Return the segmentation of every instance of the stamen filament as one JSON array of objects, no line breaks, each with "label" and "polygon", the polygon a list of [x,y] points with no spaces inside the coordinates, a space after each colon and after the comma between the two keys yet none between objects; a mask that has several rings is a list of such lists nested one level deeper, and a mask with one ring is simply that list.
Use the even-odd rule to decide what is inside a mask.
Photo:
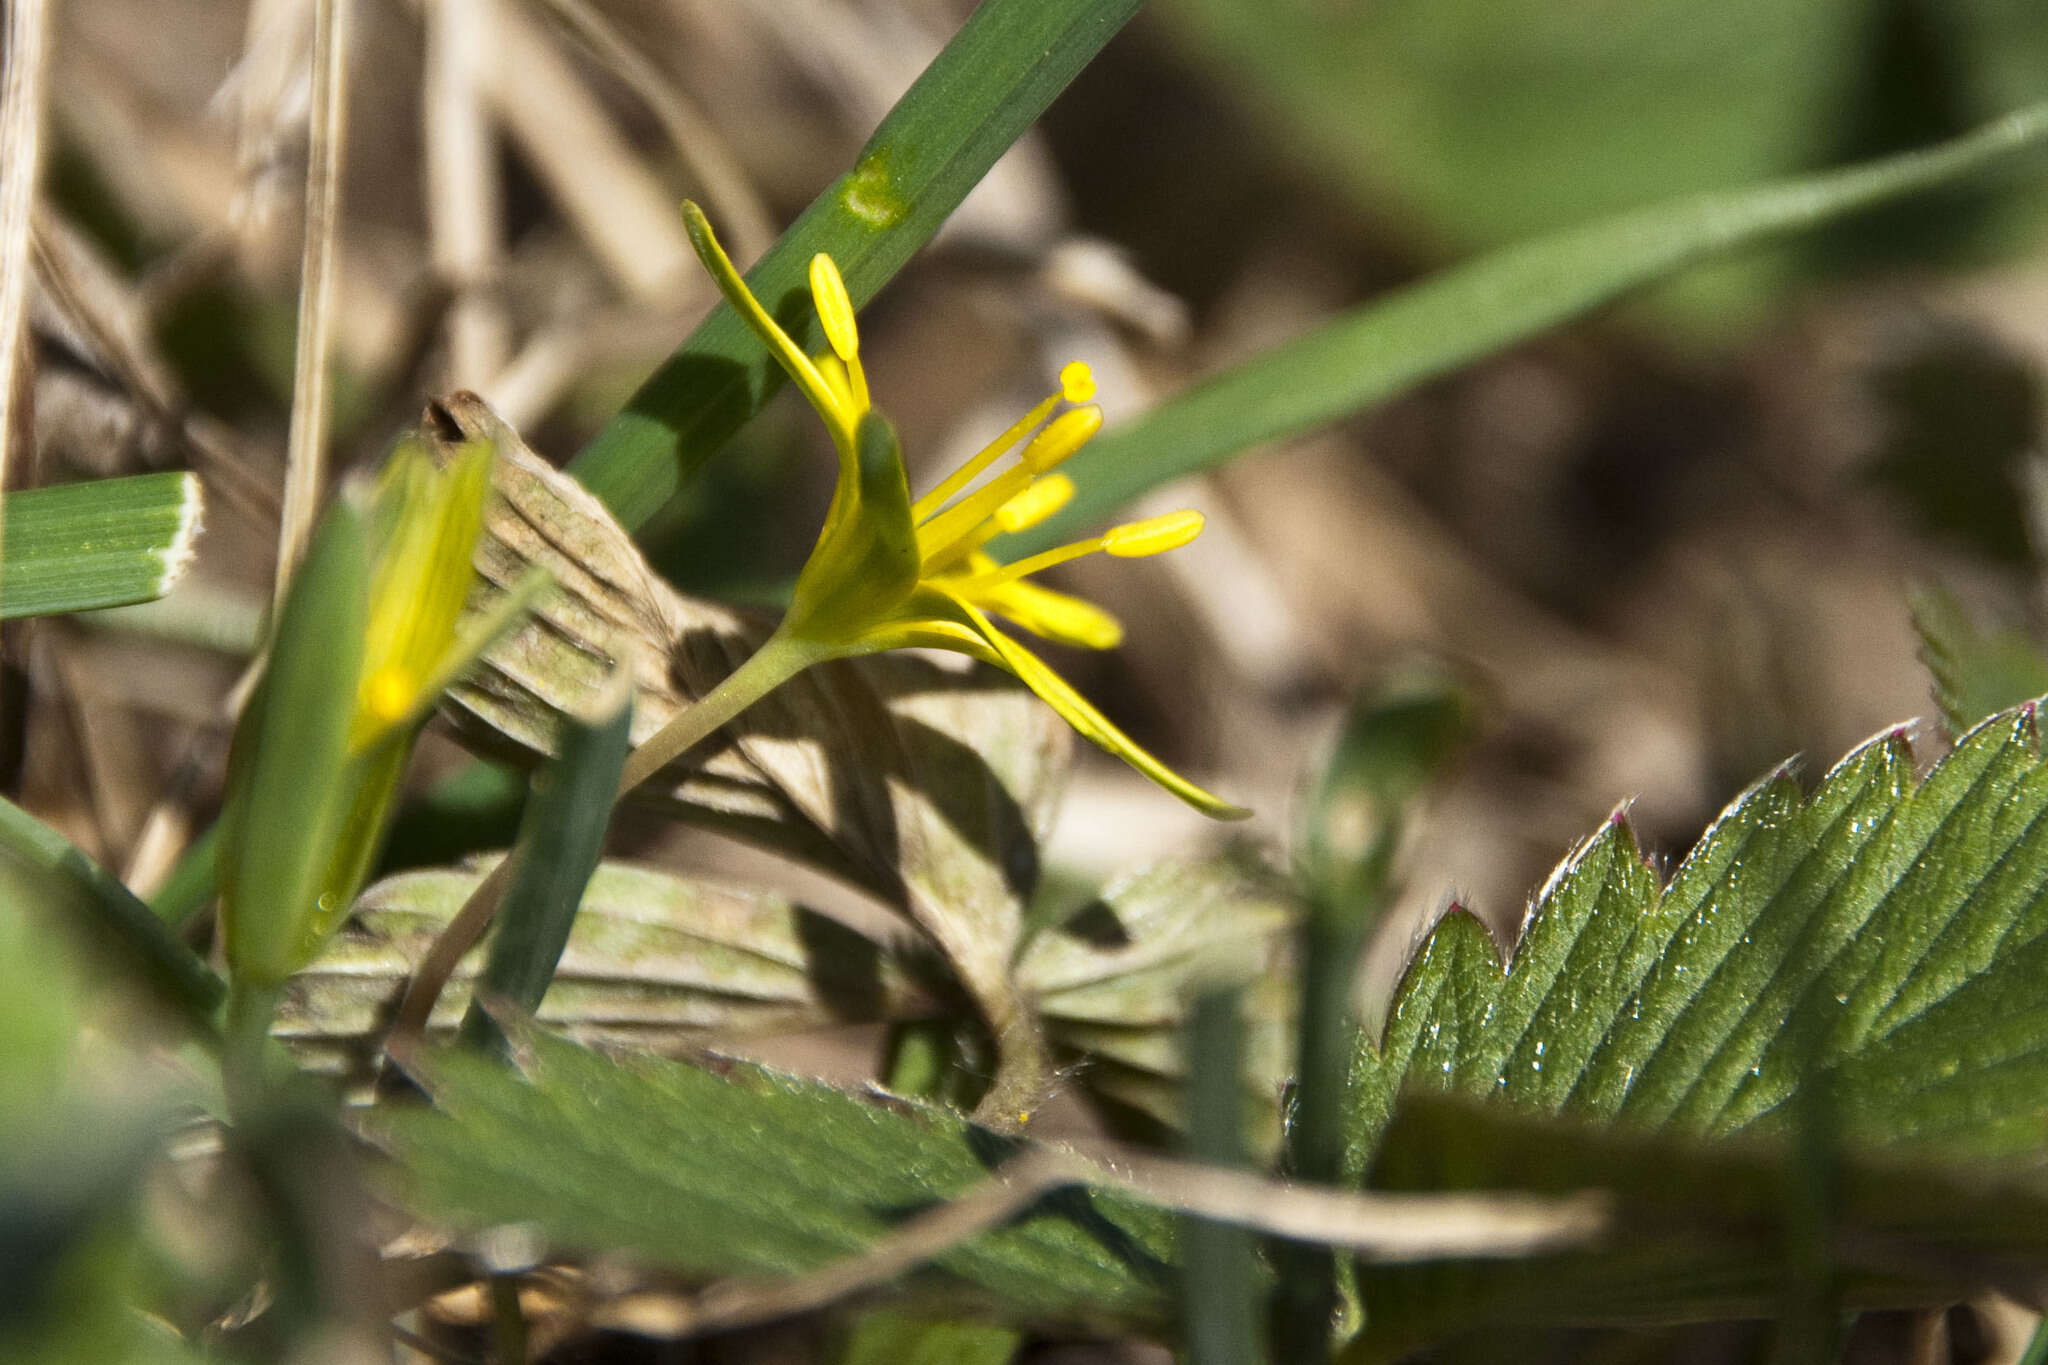
[{"label": "stamen filament", "polygon": [[1048,568],[1102,551],[1105,547],[1103,537],[1094,537],[1044,551],[995,570],[963,579],[952,585],[957,592],[978,594],[1039,572]]},{"label": "stamen filament", "polygon": [[935,487],[914,501],[912,508],[912,520],[918,524],[928,519],[956,494],[970,483],[1049,415],[1061,403],[1062,395],[1056,394],[1047,397]]},{"label": "stamen filament", "polygon": [[922,572],[929,573],[952,562],[976,546],[968,544],[970,538],[998,509],[1029,487],[1035,477],[1030,467],[1020,464],[1003,471],[988,482],[917,528],[917,536],[923,565]]}]

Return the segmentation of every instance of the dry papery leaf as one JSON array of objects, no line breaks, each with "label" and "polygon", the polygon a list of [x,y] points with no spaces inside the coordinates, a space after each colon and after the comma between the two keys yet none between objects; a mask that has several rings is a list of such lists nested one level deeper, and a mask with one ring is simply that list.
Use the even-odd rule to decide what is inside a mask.
[{"label": "dry papery leaf", "polygon": [[1288,1070],[1293,1036],[1292,938],[1300,907],[1297,895],[1278,872],[1250,847],[1238,846],[1202,858],[1164,860],[1120,878],[1065,922],[1034,937],[1018,963],[1019,980],[1034,999],[1051,1041],[1060,1052],[1083,1061],[1082,1082],[1093,1093],[1176,1128],[1182,1121],[1188,1064],[1184,1044],[1188,1004],[1198,990],[1241,986],[1245,1030],[1243,1082],[1257,1106],[1257,1136],[1263,1143],[1277,1143],[1280,1090]]},{"label": "dry papery leaf", "polygon": [[[932,939],[996,1024],[1008,1016],[1008,970],[1038,871],[1038,847],[1056,807],[1070,759],[1071,733],[1030,691],[995,670],[954,668],[929,658],[898,653],[815,667],[786,683],[642,791],[688,820],[749,840],[842,877],[904,913]],[[546,567],[558,582],[529,620],[450,693],[444,708],[464,737],[480,748],[529,760],[553,751],[562,715],[584,704],[615,665],[630,668],[636,681],[633,740],[639,744],[756,650],[773,627],[753,617],[679,593],[652,571],[621,527],[594,497],[536,456],[479,398],[458,393],[431,406],[424,434],[444,449],[478,437],[497,443],[499,493],[476,558],[484,584],[470,605],[484,611],[534,564]]]},{"label": "dry papery leaf", "polygon": [[[934,1012],[934,997],[897,956],[824,915],[769,893],[715,885],[624,863],[606,862],[593,875],[539,1019],[581,1039],[671,1052],[719,1038],[776,1033],[834,1024],[913,1017]],[[346,927],[288,987],[274,1031],[316,1068],[366,1077],[399,995],[425,954],[497,859],[490,857],[461,868],[408,872],[385,879],[363,892]],[[435,1006],[429,1029],[451,1035],[463,1016],[486,951],[481,944],[467,954]]]},{"label": "dry papery leaf", "polygon": [[[557,975],[537,1017],[577,1037],[670,1053],[715,1042],[836,1024],[959,1014],[963,1002],[947,1000],[948,984],[913,947],[872,941],[826,916],[771,893],[723,886],[651,868],[606,861],[590,882]],[[1182,1041],[1187,1003],[1197,989],[1243,985],[1248,1034],[1243,1081],[1258,1107],[1259,1136],[1277,1140],[1278,1101],[1292,1034],[1289,944],[1299,905],[1282,878],[1254,852],[1242,846],[1198,859],[1163,861],[1120,879],[1064,923],[1036,935],[1017,964],[1018,987],[1033,1001],[1054,1047],[1079,1066],[1075,1076],[1088,1092],[1177,1127],[1187,1068]],[[349,924],[285,993],[276,1033],[322,1069],[365,1075],[405,981],[496,859],[459,868],[401,873],[365,891]],[[486,951],[480,944],[465,957],[436,1008],[429,1027],[445,1034],[458,1025]]]}]

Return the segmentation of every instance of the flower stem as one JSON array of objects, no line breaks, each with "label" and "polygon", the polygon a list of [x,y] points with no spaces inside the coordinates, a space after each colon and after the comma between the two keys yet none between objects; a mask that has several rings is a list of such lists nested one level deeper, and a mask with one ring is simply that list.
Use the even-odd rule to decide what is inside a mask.
[{"label": "flower stem", "polygon": [[778,632],[721,682],[634,749],[625,762],[618,793],[623,797],[791,677],[829,655],[814,646]]}]

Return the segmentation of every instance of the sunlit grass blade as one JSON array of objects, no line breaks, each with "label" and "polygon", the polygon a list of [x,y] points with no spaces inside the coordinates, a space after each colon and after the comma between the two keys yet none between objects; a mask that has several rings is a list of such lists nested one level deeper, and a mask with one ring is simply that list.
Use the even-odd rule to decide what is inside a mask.
[{"label": "sunlit grass blade", "polygon": [[9,493],[0,509],[0,620],[87,610],[146,602],[166,594],[188,566],[201,523],[202,499],[199,480],[189,473],[160,473],[55,486]]},{"label": "sunlit grass blade", "polygon": [[63,837],[15,805],[0,798],[0,896],[74,915],[89,943],[109,948],[179,1012],[205,1026],[225,993],[221,981],[142,901]]},{"label": "sunlit grass blade", "polygon": [[1635,288],[1711,256],[1821,224],[1871,206],[1982,172],[2048,140],[2048,105],[2033,105],[1946,144],[1841,170],[1681,198],[1492,252],[1344,314],[1312,332],[1218,375],[1098,438],[1067,466],[1080,492],[1062,513],[1024,534],[1002,538],[992,551],[1009,560],[1068,539],[1154,487],[1214,467],[1251,447],[1314,429],[1592,310]]},{"label": "sunlit grass blade", "polygon": [[[815,201],[747,276],[751,288],[774,313],[807,288],[809,261],[820,251],[836,260],[856,308],[871,299],[936,231],[976,182],[1138,9],[1139,0],[986,0],[878,127],[853,168]],[[643,525],[780,386],[783,373],[729,308],[720,306],[569,467],[631,529]],[[803,343],[808,331],[800,325],[791,331]]]}]

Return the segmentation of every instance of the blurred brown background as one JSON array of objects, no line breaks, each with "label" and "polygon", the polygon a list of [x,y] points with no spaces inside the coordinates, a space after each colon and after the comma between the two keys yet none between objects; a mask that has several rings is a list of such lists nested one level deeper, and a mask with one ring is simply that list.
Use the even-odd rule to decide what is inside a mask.
[{"label": "blurred brown background", "polygon": [[[1725,800],[1790,753],[1813,774],[1879,728],[1919,715],[1925,753],[1941,746],[1904,598],[1909,582],[1940,581],[2017,620],[2035,596],[2022,475],[2035,453],[2048,280],[2029,195],[2011,188],[1917,203],[1852,229],[1705,272],[1286,448],[1249,452],[1225,473],[1159,495],[1209,512],[1212,530],[1187,552],[1066,578],[1137,624],[1120,652],[1056,662],[1144,743],[1259,811],[1261,836],[1285,844],[1295,795],[1350,693],[1418,657],[1449,666],[1480,698],[1487,731],[1418,835],[1408,911],[1424,915],[1454,895],[1507,928],[1556,859],[1625,801],[1650,847],[1676,858]],[[1826,2],[1727,6],[1710,33],[1681,5],[1160,2],[1113,43],[863,319],[875,393],[903,429],[917,478],[1003,425],[1076,356],[1094,364],[1110,421],[1346,308],[1487,246],[1682,191],[1813,168],[1959,131],[2040,91],[2043,24],[2017,6]],[[969,8],[952,0],[359,1],[352,40],[334,424],[340,467],[374,461],[431,392],[476,387],[550,456],[566,460],[710,305],[674,205],[700,198],[744,264],[832,178]],[[197,573],[163,605],[17,635],[15,779],[39,813],[145,885],[163,872],[165,808],[192,828],[218,796],[222,701],[269,595],[299,255],[310,7],[299,0],[68,0],[55,37],[36,403],[42,481],[187,465],[207,476],[212,509]],[[807,549],[830,485],[819,434],[784,397],[649,534],[654,556],[687,588],[768,602]],[[1213,836],[1202,822],[1090,750],[1050,857],[1068,886]]]}]

